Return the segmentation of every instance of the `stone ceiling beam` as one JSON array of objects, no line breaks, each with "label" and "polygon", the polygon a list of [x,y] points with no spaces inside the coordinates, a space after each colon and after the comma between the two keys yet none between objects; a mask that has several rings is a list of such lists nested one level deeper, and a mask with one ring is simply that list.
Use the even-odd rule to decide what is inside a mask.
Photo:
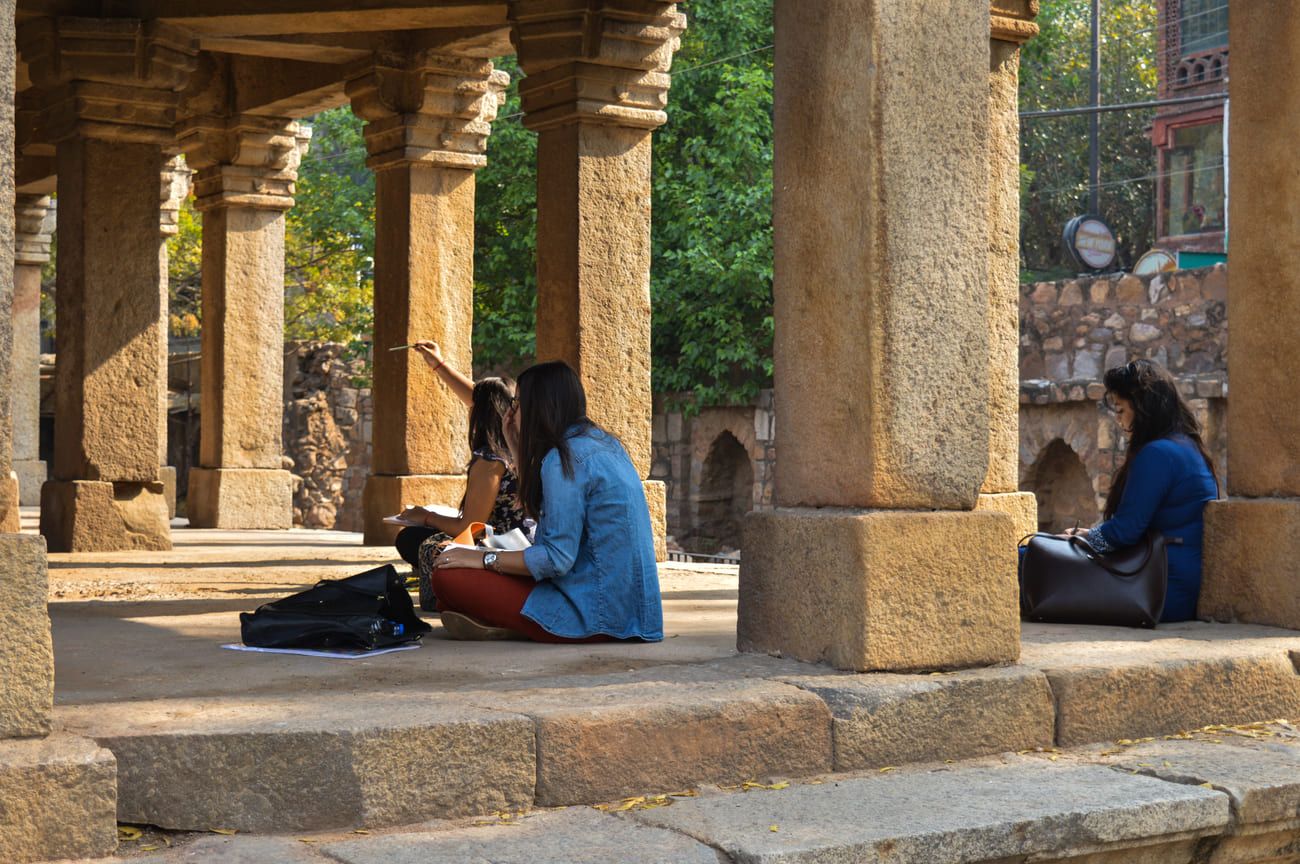
[{"label": "stone ceiling beam", "polygon": [[313,33],[364,32],[474,26],[506,26],[506,7],[504,2],[466,2],[459,0],[290,0],[274,3],[274,12],[267,12],[268,4],[255,0],[139,0],[128,4],[134,14],[144,18],[158,18],[201,35],[252,36],[292,33],[308,34]]}]

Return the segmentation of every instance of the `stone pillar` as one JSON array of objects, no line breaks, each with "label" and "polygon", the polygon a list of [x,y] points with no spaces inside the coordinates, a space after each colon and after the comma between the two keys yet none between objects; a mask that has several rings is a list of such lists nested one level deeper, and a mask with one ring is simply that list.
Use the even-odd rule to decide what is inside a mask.
[{"label": "stone pillar", "polygon": [[40,391],[39,374],[41,274],[43,265],[49,261],[55,214],[51,199],[41,195],[18,195],[15,210],[14,279],[13,321],[14,339],[12,359],[13,373],[13,469],[19,481],[19,500],[22,505],[40,505],[40,489],[46,478],[46,465],[39,457],[40,423]]},{"label": "stone pillar", "polygon": [[[179,212],[190,191],[192,173],[181,156],[173,155],[165,161],[160,178],[160,231],[163,241],[160,248],[160,294],[161,312],[164,322],[169,321],[170,299],[168,239],[177,235],[179,228]],[[160,478],[163,485],[169,519],[176,516],[176,467],[168,465],[170,348],[167,326],[160,346],[161,360],[159,389],[160,409]]]},{"label": "stone pillar", "polygon": [[239,117],[192,120],[180,136],[189,163],[195,170],[196,208],[203,213],[202,276],[203,312],[200,465],[190,471],[186,513],[193,527],[236,529],[287,529],[292,527],[292,475],[282,467],[284,328],[283,320],[285,213],[292,205],[297,169],[311,133],[286,119]]},{"label": "stone pillar", "polygon": [[525,77],[520,86],[526,126],[538,133],[537,247],[538,251],[537,359],[565,361],[579,373],[587,393],[591,417],[621,438],[645,483],[659,559],[665,559],[664,484],[648,480],[651,460],[651,312],[650,295],[652,131],[665,122],[670,65],[687,22],[674,3],[650,0],[613,4],[558,4],[544,0],[514,0],[511,5],[512,36]]},{"label": "stone pillar", "polygon": [[989,78],[989,316],[989,396],[990,442],[989,466],[976,508],[1007,512],[1015,521],[1009,542],[1014,545],[1020,538],[1037,530],[1037,507],[1034,493],[1019,491],[1019,175],[1020,156],[1018,105],[1018,74],[1020,46],[1037,33],[1037,0],[991,0],[991,28]]},{"label": "stone pillar", "polygon": [[988,7],[954,1],[922,12],[891,0],[777,0],[775,7],[775,376],[778,448],[775,510],[747,516],[740,576],[738,647],[860,670],[913,670],[963,667],[1011,661],[1019,655],[1019,625],[1010,515],[974,509],[988,470],[990,443],[988,88]]},{"label": "stone pillar", "polygon": [[172,145],[177,97],[196,61],[197,52],[189,36],[164,25],[127,19],[37,19],[22,26],[18,41],[35,83],[48,94],[42,124],[56,145],[59,208],[58,223],[56,434],[52,478],[42,489],[41,530],[53,551],[171,548],[167,509],[159,471],[162,425],[159,415],[166,324],[159,299],[163,256],[159,222],[159,179],[164,163],[163,147]]},{"label": "stone pillar", "polygon": [[486,141],[509,78],[488,62],[424,52],[393,66],[380,65],[346,84],[354,113],[368,122],[363,130],[376,185],[375,302],[372,465],[363,495],[364,538],[367,544],[390,544],[396,529],[381,520],[408,503],[457,503],[462,495],[467,451],[467,411],[414,352],[388,350],[423,338],[438,341],[448,362],[462,370],[471,369],[472,347],[475,170],[485,164]]},{"label": "stone pillar", "polygon": [[[0,518],[0,815],[0,861],[15,862],[110,856],[116,846],[116,777],[114,756],[91,741],[52,731],[54,664],[47,604],[48,586],[44,538],[8,532],[11,521]],[[10,384],[14,314],[14,309],[15,223],[31,216],[32,200],[24,201],[15,215],[13,160],[9,155],[0,171],[0,465],[5,479],[10,479]],[[14,154],[15,1],[0,1],[0,153]],[[37,232],[24,232],[19,239],[20,255],[34,255],[30,245]],[[16,503],[10,498],[0,501],[0,509]],[[20,315],[20,328],[29,326]]]},{"label": "stone pillar", "polygon": [[1300,325],[1300,273],[1294,265],[1300,246],[1294,227],[1300,223],[1300,178],[1294,169],[1294,143],[1300,132],[1300,82],[1294,72],[1300,62],[1300,14],[1280,14],[1272,4],[1234,4],[1229,47],[1235,49],[1229,131],[1232,153],[1240,155],[1230,161],[1229,220],[1233,261],[1229,270],[1228,315],[1232,330],[1227,352],[1232,387],[1227,408],[1227,499],[1208,504],[1205,517],[1204,579],[1199,608],[1201,616],[1218,620],[1236,620],[1300,629],[1300,417],[1292,408],[1300,398],[1300,356],[1290,349]]}]

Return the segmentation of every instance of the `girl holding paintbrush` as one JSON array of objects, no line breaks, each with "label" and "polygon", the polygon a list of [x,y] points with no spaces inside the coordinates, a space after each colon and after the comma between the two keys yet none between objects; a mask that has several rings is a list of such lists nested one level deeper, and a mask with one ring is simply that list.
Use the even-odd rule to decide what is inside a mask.
[{"label": "girl holding paintbrush", "polygon": [[433,612],[435,603],[430,581],[434,561],[445,545],[473,522],[488,523],[499,533],[525,527],[525,516],[518,498],[518,481],[503,428],[503,418],[515,402],[515,384],[509,378],[489,377],[476,382],[446,364],[437,342],[421,341],[409,346],[427,362],[436,375],[469,409],[469,444],[472,455],[467,470],[466,493],[461,502],[459,516],[442,515],[421,507],[410,507],[401,514],[408,526],[397,535],[395,543],[400,556],[416,569],[419,582],[419,601],[422,609]]}]

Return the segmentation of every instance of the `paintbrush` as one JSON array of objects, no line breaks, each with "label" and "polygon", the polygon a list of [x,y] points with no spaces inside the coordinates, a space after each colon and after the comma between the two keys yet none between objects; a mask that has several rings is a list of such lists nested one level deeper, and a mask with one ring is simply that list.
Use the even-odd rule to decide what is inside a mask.
[{"label": "paintbrush", "polygon": [[407,344],[398,346],[388,349],[390,352],[394,351],[405,350],[417,347],[413,344]]}]

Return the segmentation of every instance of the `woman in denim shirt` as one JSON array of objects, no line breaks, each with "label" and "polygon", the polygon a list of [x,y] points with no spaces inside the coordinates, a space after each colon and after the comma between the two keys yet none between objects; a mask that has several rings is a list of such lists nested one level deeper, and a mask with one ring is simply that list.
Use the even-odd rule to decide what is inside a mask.
[{"label": "woman in denim shirt", "polygon": [[602,641],[612,639],[662,640],[662,610],[649,514],[640,477],[619,440],[587,419],[585,393],[576,372],[560,361],[532,366],[517,381],[518,402],[506,416],[506,428],[516,460],[524,512],[538,520],[534,546],[519,553],[448,548],[436,561],[432,583],[449,637],[466,639],[505,638],[518,635],[544,642]]}]

